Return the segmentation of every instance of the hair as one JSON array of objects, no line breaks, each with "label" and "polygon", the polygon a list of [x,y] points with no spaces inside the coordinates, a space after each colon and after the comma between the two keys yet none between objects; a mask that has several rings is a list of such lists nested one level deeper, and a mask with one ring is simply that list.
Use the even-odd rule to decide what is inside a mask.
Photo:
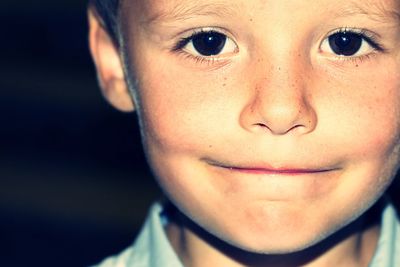
[{"label": "hair", "polygon": [[106,31],[107,31],[116,43],[118,43],[118,38],[119,34],[118,23],[119,10],[120,0],[89,0],[89,4],[94,10]]}]

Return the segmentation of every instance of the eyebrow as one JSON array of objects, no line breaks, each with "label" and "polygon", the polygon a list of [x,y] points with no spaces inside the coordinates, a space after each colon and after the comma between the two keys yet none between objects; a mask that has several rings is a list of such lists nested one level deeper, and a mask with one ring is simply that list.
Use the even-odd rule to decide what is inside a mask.
[{"label": "eyebrow", "polygon": [[190,5],[177,5],[170,9],[166,9],[158,12],[147,19],[142,23],[149,24],[154,24],[159,22],[172,21],[182,21],[198,16],[205,16],[228,17],[238,13],[237,8],[235,10],[234,5],[229,5],[221,3],[216,3],[210,4],[200,3],[196,1],[193,1],[194,3]]},{"label": "eyebrow", "polygon": [[[239,12],[240,8],[234,5],[229,5],[222,3],[200,3],[197,1],[193,1],[192,4],[179,4],[171,8],[167,8],[152,15],[147,19],[141,22],[147,25],[171,21],[176,22],[183,21],[198,16],[205,16],[228,17],[233,16]],[[400,23],[400,12],[393,7],[390,9],[380,1],[371,3],[370,1],[366,1],[361,4],[355,2],[357,1],[351,1],[348,6],[341,8],[336,12],[334,14],[340,17],[349,17],[357,15],[363,15],[367,16],[371,19],[381,22],[389,22],[388,19],[394,20]]]},{"label": "eyebrow", "polygon": [[365,15],[374,20],[381,22],[389,22],[388,19],[394,20],[400,23],[400,15],[399,11],[394,8],[395,7],[389,9],[388,7],[384,5],[381,1],[372,3],[365,1],[362,6],[354,1],[349,3],[351,4],[345,8],[341,9],[336,14],[342,17],[360,15]]}]

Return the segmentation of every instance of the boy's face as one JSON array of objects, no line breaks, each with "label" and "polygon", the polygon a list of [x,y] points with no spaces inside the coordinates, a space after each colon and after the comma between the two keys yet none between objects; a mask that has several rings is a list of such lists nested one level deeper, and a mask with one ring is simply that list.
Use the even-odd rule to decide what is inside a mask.
[{"label": "boy's face", "polygon": [[135,0],[125,2],[122,8],[124,51],[130,79],[136,78],[135,101],[149,161],[162,187],[170,198],[183,212],[208,231],[233,245],[252,251],[275,253],[299,250],[318,242],[365,211],[382,193],[392,179],[399,161],[400,105],[400,37],[399,18],[395,14],[400,3],[394,0],[323,0],[319,1],[291,0],[178,0]]}]

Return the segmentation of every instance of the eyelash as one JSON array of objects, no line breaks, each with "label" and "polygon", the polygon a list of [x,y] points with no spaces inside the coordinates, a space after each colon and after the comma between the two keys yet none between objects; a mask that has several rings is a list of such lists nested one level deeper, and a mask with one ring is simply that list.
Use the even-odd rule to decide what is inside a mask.
[{"label": "eyelash", "polygon": [[198,30],[195,30],[190,36],[181,38],[178,42],[173,48],[173,51],[178,51],[183,49],[196,35],[204,33],[212,32],[215,30],[209,30],[202,29]]},{"label": "eyelash", "polygon": [[205,63],[210,65],[214,63],[218,60],[214,57],[210,57],[198,56],[190,54],[182,50],[178,50],[177,52],[179,53],[187,59],[189,60],[193,60],[196,64],[203,64]]},{"label": "eyelash", "polygon": [[369,59],[377,54],[375,52],[385,53],[386,49],[381,45],[377,39],[377,36],[370,32],[364,29],[353,28],[349,27],[344,27],[335,30],[327,35],[324,40],[335,34],[340,33],[352,33],[357,35],[362,38],[363,41],[367,42],[370,47],[374,50],[370,53],[358,56],[346,56],[336,55],[335,58],[336,60],[344,62],[350,62],[358,66],[357,65]]},{"label": "eyelash", "polygon": [[[210,33],[214,32],[224,34],[226,33],[213,29],[198,29],[200,30],[195,30],[189,35],[191,36],[181,38],[172,48],[172,52],[178,53],[182,55],[187,59],[192,60],[197,64],[203,64],[205,63],[211,65],[217,61],[218,61],[218,56],[208,56],[194,55],[185,51],[184,52],[184,47],[198,35],[204,33]],[[325,39],[330,37],[331,35],[339,33],[353,33],[359,36],[372,47],[374,52],[376,51],[383,53],[387,51],[378,41],[376,36],[368,31],[364,29],[360,29],[347,27],[343,27],[336,30],[328,34]],[[336,55],[335,58],[336,60],[344,62],[351,62],[355,64],[359,64],[371,58],[376,53],[369,53],[364,55],[358,56],[344,56]]]},{"label": "eyelash", "polygon": [[222,31],[220,31],[212,28],[209,28],[205,29],[201,29],[195,30],[189,35],[191,36],[181,38],[173,47],[171,51],[177,53],[185,57],[185,59],[193,60],[195,63],[200,64],[206,64],[211,65],[215,63],[219,60],[219,56],[208,56],[194,55],[185,51],[184,52],[184,47],[189,44],[189,42],[193,40],[193,38],[200,34],[205,33],[219,33],[225,35],[227,35]]}]

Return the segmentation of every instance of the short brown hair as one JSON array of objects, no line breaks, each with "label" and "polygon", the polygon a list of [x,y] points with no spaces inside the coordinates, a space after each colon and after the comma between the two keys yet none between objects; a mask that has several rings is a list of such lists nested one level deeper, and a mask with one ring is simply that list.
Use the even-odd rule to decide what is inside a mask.
[{"label": "short brown hair", "polygon": [[120,0],[89,0],[89,5],[91,6],[101,22],[103,26],[113,39],[114,41],[118,43],[118,17]]}]

